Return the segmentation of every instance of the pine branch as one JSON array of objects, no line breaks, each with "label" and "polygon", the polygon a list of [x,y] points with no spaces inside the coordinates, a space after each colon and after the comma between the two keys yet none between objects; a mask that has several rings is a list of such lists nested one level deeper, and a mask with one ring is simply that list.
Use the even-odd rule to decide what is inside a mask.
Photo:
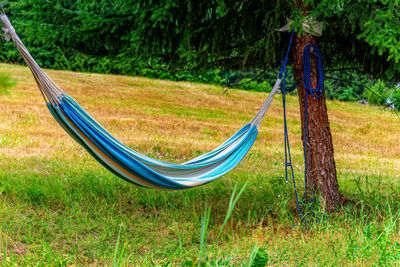
[{"label": "pine branch", "polygon": [[[369,91],[378,97],[383,101],[386,103],[386,99],[379,94],[375,92],[375,91],[368,87],[360,83],[353,82],[346,80],[336,78],[329,76],[325,76],[325,78],[334,80],[343,82],[349,84],[360,86]],[[388,108],[394,103],[390,103],[385,105],[384,109]],[[395,109],[393,109],[393,110],[398,117],[400,118],[400,116],[397,110]]]},{"label": "pine branch", "polygon": [[342,71],[345,70],[358,70],[361,68],[359,67],[346,67],[346,68],[330,69],[323,70],[326,72]]},{"label": "pine branch", "polygon": [[231,83],[226,85],[227,87],[240,86],[251,82],[257,79],[263,75],[264,74],[265,74],[268,69],[267,68],[265,69],[250,80],[240,83],[241,82],[235,83]]},{"label": "pine branch", "polygon": [[196,66],[198,67],[188,68],[176,68],[160,67],[154,67],[149,64],[147,64],[148,68],[152,69],[153,70],[169,71],[174,72],[175,72],[192,71],[200,69],[202,67]]}]

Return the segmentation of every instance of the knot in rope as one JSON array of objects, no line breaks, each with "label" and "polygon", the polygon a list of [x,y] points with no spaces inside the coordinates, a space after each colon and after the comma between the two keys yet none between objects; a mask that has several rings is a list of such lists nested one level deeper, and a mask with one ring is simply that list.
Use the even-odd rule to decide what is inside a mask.
[{"label": "knot in rope", "polygon": [[283,59],[280,70],[280,74],[285,73],[285,68],[288,62],[288,56],[286,55]]},{"label": "knot in rope", "polygon": [[14,35],[16,35],[15,30],[11,24],[7,16],[3,13],[4,14],[0,14],[0,20],[2,23],[4,27],[1,29],[5,32],[4,33],[3,35],[0,35],[4,40],[9,41],[11,40],[11,36]]},{"label": "knot in rope", "polygon": [[[303,83],[307,91],[314,97],[318,98],[322,96],[324,88],[324,73],[322,59],[322,55],[320,51],[317,46],[313,45],[307,45],[304,50],[303,53],[303,63],[304,67],[303,78]],[[316,66],[317,70],[318,80],[317,86],[316,88],[312,88],[311,81],[311,69],[310,50],[312,49],[317,58]]]}]

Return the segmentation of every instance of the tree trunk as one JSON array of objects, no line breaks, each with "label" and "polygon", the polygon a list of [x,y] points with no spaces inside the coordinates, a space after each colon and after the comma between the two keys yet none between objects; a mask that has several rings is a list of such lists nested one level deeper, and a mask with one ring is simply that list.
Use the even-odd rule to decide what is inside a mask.
[{"label": "tree trunk", "polygon": [[[320,193],[325,200],[325,208],[329,211],[333,211],[341,205],[343,198],[339,191],[334,155],[331,131],[328,118],[325,95],[324,93],[320,98],[315,98],[309,93],[307,99],[308,125],[308,129],[305,129],[305,88],[303,82],[303,62],[302,57],[305,46],[309,44],[317,45],[315,37],[311,35],[305,34],[300,36],[296,34],[294,41],[293,54],[294,76],[297,84],[300,108],[302,131],[302,139],[304,144],[305,131],[307,130],[307,168],[306,172],[307,178],[308,196]],[[315,65],[315,56],[311,55],[311,64],[312,70],[311,77],[311,83],[313,88],[317,88],[317,75]],[[302,0],[296,0],[298,7],[303,10],[303,15],[307,17],[307,7],[305,7]]]}]

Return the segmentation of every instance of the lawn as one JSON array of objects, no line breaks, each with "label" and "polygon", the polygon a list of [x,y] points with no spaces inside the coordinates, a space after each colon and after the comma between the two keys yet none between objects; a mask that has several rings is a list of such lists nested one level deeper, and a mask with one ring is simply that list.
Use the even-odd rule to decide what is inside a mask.
[{"label": "lawn", "polygon": [[[63,131],[51,117],[28,68],[16,65],[0,64],[0,72],[8,72],[18,82],[9,95],[0,95],[0,265],[189,265],[246,265],[255,255],[255,263],[273,265],[389,265],[400,263],[400,180],[400,151],[399,140],[400,118],[390,112],[377,107],[334,101],[327,101],[333,137],[340,190],[349,201],[347,205],[320,223],[313,223],[308,227],[299,224],[292,183],[285,184],[284,176],[284,151],[281,95],[276,96],[261,126],[258,139],[242,163],[234,170],[217,181],[205,186],[185,191],[164,192],[135,187],[109,173]],[[224,89],[216,86],[133,77],[54,71],[48,71],[53,80],[79,103],[117,138],[139,152],[163,160],[181,162],[213,149],[248,122],[261,106],[268,94],[231,89],[223,95]],[[288,124],[297,182],[302,187],[303,163],[298,101],[296,97],[287,97]],[[217,237],[226,216],[231,195],[235,185],[240,189],[248,182],[219,238]],[[210,209],[208,228],[206,232],[203,213]]]}]

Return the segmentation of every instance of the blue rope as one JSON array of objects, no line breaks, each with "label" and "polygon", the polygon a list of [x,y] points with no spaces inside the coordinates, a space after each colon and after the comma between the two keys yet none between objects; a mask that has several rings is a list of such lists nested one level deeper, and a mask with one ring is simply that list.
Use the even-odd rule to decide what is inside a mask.
[{"label": "blue rope", "polygon": [[[314,45],[308,45],[304,48],[303,55],[303,82],[305,89],[305,135],[303,147],[304,147],[304,158],[305,166],[304,170],[305,184],[305,190],[303,198],[304,202],[306,198],[307,186],[307,149],[308,115],[308,105],[307,101],[309,92],[313,97],[318,98],[322,96],[324,91],[324,72],[323,68],[322,55],[318,47]],[[311,66],[310,53],[312,47],[313,51],[317,58],[316,66],[317,70],[317,87],[312,89],[311,80]],[[323,212],[322,214],[323,218],[328,218]],[[319,222],[315,214],[317,224]],[[316,202],[315,198],[310,201]]]},{"label": "blue rope", "polygon": [[[322,55],[319,49],[314,45],[308,45],[304,48],[303,55],[303,82],[305,89],[305,131],[304,146],[303,144],[304,150],[304,154],[305,168],[304,172],[305,182],[305,187],[304,200],[306,196],[307,186],[307,143],[308,121],[308,106],[307,102],[308,94],[309,92],[313,97],[318,98],[322,96],[324,88],[324,72],[323,68]],[[311,69],[310,50],[312,47],[314,52],[317,57],[317,61],[316,65],[318,78],[317,87],[312,89],[311,80]]]},{"label": "blue rope", "polygon": [[[319,49],[314,45],[308,45],[304,48],[303,55],[303,64],[304,68],[303,77],[303,83],[306,89],[306,93],[309,92],[313,97],[318,98],[322,96],[324,88],[324,73],[322,59],[322,55]],[[317,64],[316,64],[318,79],[318,83],[316,88],[312,88],[311,83],[311,71],[310,50],[312,48],[317,58]]]},{"label": "blue rope", "polygon": [[283,109],[284,123],[284,131],[285,153],[285,176],[286,184],[288,181],[288,168],[290,168],[291,178],[292,178],[295,195],[296,204],[298,213],[302,220],[306,221],[308,224],[308,221],[303,215],[300,209],[300,203],[298,197],[297,189],[295,180],[294,173],[291,156],[289,139],[288,134],[286,114],[286,80],[285,82],[286,74],[286,65],[288,61],[288,58],[294,35],[295,32],[293,28],[291,35],[289,45],[287,51],[282,63],[278,77],[283,80],[283,85],[281,90],[282,94]]},{"label": "blue rope", "polygon": [[[306,89],[305,104],[305,129],[304,152],[305,163],[304,176],[305,183],[303,201],[299,201],[292,162],[290,148],[287,126],[286,111],[286,65],[288,61],[288,58],[294,35],[294,29],[291,34],[290,40],[287,52],[283,60],[278,78],[283,79],[282,95],[284,122],[285,155],[285,176],[286,184],[288,181],[288,167],[290,169],[295,195],[296,204],[298,213],[302,220],[309,224],[309,222],[303,215],[300,208],[300,203],[305,202],[307,189],[307,128],[308,130],[307,121],[308,114],[307,111],[307,99],[308,93],[317,98],[321,97],[323,93],[324,75],[321,51],[315,45],[307,45],[303,52],[303,62],[304,66],[303,83]],[[312,47],[318,59],[317,63],[318,83],[317,88],[312,88],[311,83],[311,73],[310,50]],[[325,214],[322,216],[326,218]],[[316,218],[317,224],[319,222]],[[313,202],[317,200],[314,199]]]}]

